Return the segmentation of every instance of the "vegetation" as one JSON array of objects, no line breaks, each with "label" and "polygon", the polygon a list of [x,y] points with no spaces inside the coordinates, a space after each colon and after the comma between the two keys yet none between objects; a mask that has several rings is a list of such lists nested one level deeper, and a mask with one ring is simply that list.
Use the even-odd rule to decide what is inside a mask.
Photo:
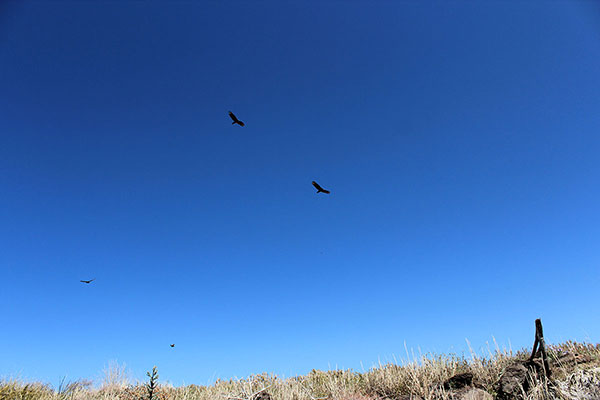
[{"label": "vegetation", "polygon": [[157,368],[155,365],[152,370],[152,372],[147,372],[147,376],[151,379],[149,379],[149,383],[145,385],[148,395],[148,400],[153,400],[156,398],[155,393],[157,390],[158,386],[157,381],[158,383],[158,375]]},{"label": "vegetation", "polygon": [[[313,371],[304,376],[283,379],[267,374],[254,375],[244,379],[223,381],[219,380],[210,386],[189,385],[181,388],[158,384],[158,372],[156,368],[147,374],[150,379],[148,384],[139,383],[134,384],[127,380],[124,368],[114,364],[104,371],[106,379],[96,388],[89,381],[61,382],[58,389],[42,383],[27,383],[14,379],[0,380],[0,400],[138,400],[142,399],[179,400],[213,400],[217,399],[250,400],[269,398],[266,393],[274,400],[325,400],[365,400],[398,399],[409,394],[425,399],[450,400],[452,395],[443,388],[443,382],[454,375],[465,372],[471,372],[477,385],[495,396],[498,380],[506,366],[518,359],[524,360],[529,357],[528,350],[514,352],[497,348],[485,356],[471,355],[468,359],[454,355],[431,355],[413,356],[411,361],[400,364],[386,364],[375,367],[365,372],[356,372],[351,370]],[[530,400],[553,399],[600,399],[600,345],[567,342],[559,345],[548,346],[548,355],[551,361],[553,383],[536,381],[526,398]]]}]

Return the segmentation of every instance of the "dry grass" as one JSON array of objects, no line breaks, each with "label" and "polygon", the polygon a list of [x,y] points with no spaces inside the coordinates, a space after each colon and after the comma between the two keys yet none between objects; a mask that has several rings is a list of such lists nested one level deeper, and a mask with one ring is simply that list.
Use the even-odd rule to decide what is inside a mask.
[{"label": "dry grass", "polygon": [[[266,374],[254,375],[244,379],[224,381],[220,379],[212,386],[191,385],[177,388],[159,384],[153,395],[153,399],[170,400],[181,400],[254,399],[259,393],[268,392],[274,400],[369,400],[398,399],[408,395],[424,399],[439,400],[450,399],[450,394],[443,389],[442,384],[445,380],[458,373],[471,372],[477,385],[493,395],[499,378],[504,368],[512,361],[529,357],[525,350],[514,354],[507,350],[500,350],[497,346],[484,357],[472,353],[470,359],[451,355],[421,355],[399,365],[391,363],[379,366],[362,373],[346,370],[321,371],[313,370],[308,375],[285,379]],[[535,381],[532,389],[526,396],[527,400],[566,399],[600,399],[600,345],[594,345],[568,342],[559,345],[549,346],[549,356],[553,361],[552,365],[554,382]],[[112,363],[104,370],[104,378],[99,388],[93,388],[91,382],[79,381],[61,385],[60,390],[38,383],[24,383],[16,379],[0,381],[0,400],[136,400],[149,398],[147,389],[142,383],[132,384],[125,367]]]}]

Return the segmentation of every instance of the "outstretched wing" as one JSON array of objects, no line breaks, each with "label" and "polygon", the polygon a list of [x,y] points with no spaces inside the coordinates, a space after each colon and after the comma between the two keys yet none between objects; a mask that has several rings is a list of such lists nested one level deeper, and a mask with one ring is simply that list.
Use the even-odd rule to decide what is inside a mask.
[{"label": "outstretched wing", "polygon": [[237,122],[241,127],[242,125],[242,127],[246,125],[242,122],[243,121],[237,120]]},{"label": "outstretched wing", "polygon": [[326,194],[330,194],[330,191],[325,189],[321,189],[322,192]]},{"label": "outstretched wing", "polygon": [[317,182],[313,181],[312,180],[312,185],[319,191],[323,191],[323,189]]}]

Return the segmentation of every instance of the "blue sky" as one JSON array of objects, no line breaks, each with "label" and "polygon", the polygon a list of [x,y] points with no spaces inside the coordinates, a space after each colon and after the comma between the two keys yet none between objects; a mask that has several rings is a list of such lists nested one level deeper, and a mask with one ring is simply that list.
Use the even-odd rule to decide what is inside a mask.
[{"label": "blue sky", "polygon": [[[534,319],[541,316],[549,342],[571,339],[600,342],[598,310],[600,215],[600,74],[600,7],[594,2],[559,1],[341,2],[30,2],[1,3],[0,10],[0,289],[0,376],[14,375],[56,383],[61,376],[95,378],[110,359],[127,364],[136,378],[157,364],[163,381],[200,384],[267,371],[289,376],[315,369],[368,367],[404,354],[404,347],[439,352],[464,352],[467,337],[477,352],[495,337],[501,346],[532,346]],[[332,191],[331,195],[315,195],[312,179]],[[247,125],[231,126],[229,109]],[[96,278],[89,287],[78,280]]]}]

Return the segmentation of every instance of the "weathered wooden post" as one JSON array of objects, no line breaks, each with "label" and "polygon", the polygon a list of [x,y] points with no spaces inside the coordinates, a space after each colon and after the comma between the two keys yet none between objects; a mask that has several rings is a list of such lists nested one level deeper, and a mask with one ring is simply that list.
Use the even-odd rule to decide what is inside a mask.
[{"label": "weathered wooden post", "polygon": [[543,365],[545,370],[546,377],[550,377],[551,373],[548,362],[548,360],[545,348],[545,343],[543,335],[543,329],[541,319],[536,319],[535,322],[536,331],[535,335],[535,339],[531,356],[529,360],[531,363],[535,356],[538,351],[541,353]]}]

